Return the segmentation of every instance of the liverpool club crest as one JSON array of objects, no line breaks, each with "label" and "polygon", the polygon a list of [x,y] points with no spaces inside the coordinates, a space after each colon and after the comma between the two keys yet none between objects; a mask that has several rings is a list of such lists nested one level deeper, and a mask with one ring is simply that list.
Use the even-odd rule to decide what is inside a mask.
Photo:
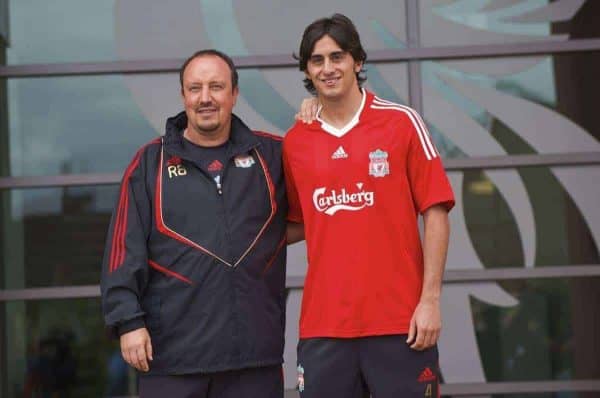
[{"label": "liverpool club crest", "polygon": [[236,167],[241,168],[248,168],[252,166],[255,162],[253,158],[251,156],[247,155],[239,155],[234,158],[234,162]]},{"label": "liverpool club crest", "polygon": [[388,153],[379,149],[378,149],[373,152],[369,153],[370,162],[369,165],[369,175],[376,177],[384,177],[390,173],[389,166],[388,157]]}]

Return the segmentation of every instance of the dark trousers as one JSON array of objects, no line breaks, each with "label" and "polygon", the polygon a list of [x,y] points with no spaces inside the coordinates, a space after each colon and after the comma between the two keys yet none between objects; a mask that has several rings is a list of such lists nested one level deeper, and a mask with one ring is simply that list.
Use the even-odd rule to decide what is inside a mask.
[{"label": "dark trousers", "polygon": [[439,378],[438,351],[436,346],[424,351],[414,351],[406,342],[407,335],[390,335],[346,339],[332,338],[312,338],[300,340],[298,347],[298,357],[299,389],[301,398],[320,398],[329,397],[352,398],[366,398],[370,395],[374,398],[438,398]]},{"label": "dark trousers", "polygon": [[283,375],[281,365],[274,366],[201,374],[154,376],[139,376],[139,398],[242,398],[283,398]]}]

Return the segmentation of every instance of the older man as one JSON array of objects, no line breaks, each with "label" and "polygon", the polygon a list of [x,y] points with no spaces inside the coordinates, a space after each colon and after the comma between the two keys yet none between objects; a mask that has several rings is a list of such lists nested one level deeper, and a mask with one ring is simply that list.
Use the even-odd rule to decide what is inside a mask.
[{"label": "older man", "polygon": [[214,49],[194,53],[183,65],[180,72],[181,94],[185,110],[167,121],[166,134],[141,147],[125,171],[118,200],[109,230],[101,281],[103,310],[107,326],[119,339],[124,360],[141,372],[139,391],[141,397],[283,397],[283,385],[281,368],[284,338],[284,311],[286,202],[281,160],[281,138],[267,133],[251,131],[232,111],[238,95],[238,77],[233,61],[226,55]]}]

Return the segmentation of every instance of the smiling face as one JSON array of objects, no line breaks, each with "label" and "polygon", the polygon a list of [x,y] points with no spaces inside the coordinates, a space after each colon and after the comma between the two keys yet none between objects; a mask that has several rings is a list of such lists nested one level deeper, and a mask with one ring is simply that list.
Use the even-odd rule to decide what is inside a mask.
[{"label": "smiling face", "polygon": [[362,62],[356,62],[350,53],[342,49],[329,35],[325,35],[315,43],[312,53],[308,60],[305,74],[308,79],[312,81],[319,97],[325,100],[333,100],[337,101],[346,99],[355,94],[360,93],[356,75],[361,70]]},{"label": "smiling face", "polygon": [[214,55],[205,55],[193,59],[187,66],[183,74],[182,89],[182,97],[186,114],[188,119],[188,134],[195,135],[198,140],[213,145],[218,145],[228,140],[231,124],[231,114],[238,95],[238,88],[232,88],[232,82],[231,71],[227,63],[219,57]]}]

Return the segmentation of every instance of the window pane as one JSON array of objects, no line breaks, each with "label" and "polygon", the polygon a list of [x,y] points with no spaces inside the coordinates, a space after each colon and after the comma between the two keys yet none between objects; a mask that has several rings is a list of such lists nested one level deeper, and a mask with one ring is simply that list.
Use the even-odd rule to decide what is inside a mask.
[{"label": "window pane", "polygon": [[599,243],[598,229],[600,222],[596,205],[588,201],[590,192],[600,188],[583,186],[572,182],[588,180],[598,174],[598,166],[583,167],[558,167],[554,168],[534,167],[500,170],[471,170],[463,172],[450,171],[449,176],[456,199],[456,207],[450,212],[451,236],[447,264],[447,269],[475,269],[505,267],[534,267],[600,263],[598,251]]},{"label": "window pane", "polygon": [[117,186],[58,188],[4,191],[0,193],[6,217],[2,217],[2,255],[0,259],[1,287],[8,289],[17,289],[31,287],[75,285],[93,285],[99,283],[101,264],[109,220],[117,195]]},{"label": "window pane", "polygon": [[514,43],[541,40],[549,40],[564,41],[570,39],[595,38],[600,36],[600,32],[595,21],[600,11],[600,4],[596,1],[561,1],[539,0],[524,1],[506,0],[468,0],[454,1],[420,0],[420,14],[421,42],[423,46],[443,46]]},{"label": "window pane", "polygon": [[117,341],[109,341],[104,332],[99,299],[77,299],[71,300],[16,301],[0,304],[6,323],[2,323],[4,337],[1,361],[2,377],[0,394],[4,397],[112,397],[132,395],[135,393],[135,376],[122,359]]},{"label": "window pane", "polygon": [[598,319],[600,300],[600,278],[523,280],[518,281],[498,282],[497,286],[518,301],[515,305],[501,306],[490,303],[479,294],[472,296],[470,300],[474,327],[485,376],[488,382],[503,381],[515,381],[595,379],[600,378],[600,364],[597,359],[600,345],[600,329]]},{"label": "window pane", "polygon": [[426,120],[433,131],[438,131],[454,150],[448,152],[447,157],[496,155],[600,151],[600,120],[595,105],[599,84],[593,76],[600,65],[600,52],[588,53],[472,60],[432,61],[422,63],[424,112]]},{"label": "window pane", "polygon": [[[0,148],[2,158],[7,155],[4,151],[9,150],[10,162],[10,176],[43,175],[95,172],[118,172],[125,168],[139,146],[157,136],[157,132],[148,122],[134,101],[121,76],[96,76],[92,77],[74,77],[9,79],[8,84],[9,119],[8,126],[9,148]],[[172,88],[177,91],[177,82],[174,78]]]},{"label": "window pane", "polygon": [[[109,61],[118,60],[184,58],[201,48],[217,48],[231,55],[286,54],[297,52],[303,30],[313,20],[339,12],[339,2],[332,0],[308,0],[301,3],[292,0],[222,1],[179,0],[174,2],[155,0],[102,1],[88,0],[56,0],[50,4],[43,0],[12,0],[9,4],[10,47],[8,51],[8,64]],[[343,12],[355,21],[366,49],[379,49],[406,45],[404,1],[386,0],[369,4],[369,12],[365,13],[365,3],[358,0],[344,1]]]},{"label": "window pane", "polygon": [[113,15],[115,0],[98,1],[90,0],[57,0],[50,3],[42,0],[9,0],[8,8],[9,12],[9,33],[10,45],[7,49],[7,64],[24,64],[70,62],[104,61],[116,59],[116,50],[114,38],[115,27]]}]

